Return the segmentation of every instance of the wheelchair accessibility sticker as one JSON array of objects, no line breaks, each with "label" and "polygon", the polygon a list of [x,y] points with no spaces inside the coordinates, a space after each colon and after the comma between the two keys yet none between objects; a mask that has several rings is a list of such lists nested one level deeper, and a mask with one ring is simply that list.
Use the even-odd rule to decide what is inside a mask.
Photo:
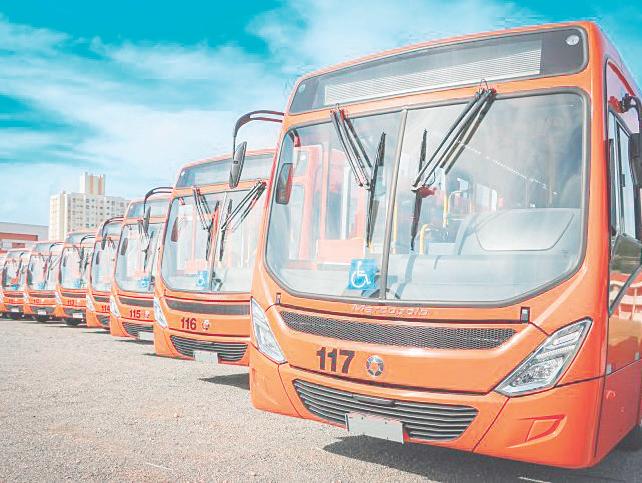
[{"label": "wheelchair accessibility sticker", "polygon": [[371,290],[377,288],[377,284],[375,279],[377,271],[377,263],[375,259],[352,259],[350,267],[348,289],[361,290]]},{"label": "wheelchair accessibility sticker", "polygon": [[208,283],[208,273],[206,270],[202,270],[197,272],[196,285],[198,288],[203,289],[207,287]]}]

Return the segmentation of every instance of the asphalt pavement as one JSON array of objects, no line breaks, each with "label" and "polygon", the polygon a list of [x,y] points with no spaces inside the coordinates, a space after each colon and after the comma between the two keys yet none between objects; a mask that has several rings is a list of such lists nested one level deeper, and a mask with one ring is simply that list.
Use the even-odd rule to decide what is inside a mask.
[{"label": "asphalt pavement", "polygon": [[349,436],[344,429],[257,411],[250,405],[247,369],[156,357],[152,345],[113,337],[100,329],[1,319],[0,324],[0,481],[57,481],[61,480],[124,481],[437,481],[516,481],[537,482],[570,481],[642,481],[642,452],[613,451],[601,464],[589,470],[571,471],[490,458],[424,445],[402,445],[370,438]]}]

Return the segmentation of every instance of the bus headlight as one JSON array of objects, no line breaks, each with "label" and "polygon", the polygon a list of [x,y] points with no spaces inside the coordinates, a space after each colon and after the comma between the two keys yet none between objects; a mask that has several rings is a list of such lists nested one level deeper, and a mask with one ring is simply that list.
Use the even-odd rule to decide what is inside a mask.
[{"label": "bus headlight", "polygon": [[58,292],[57,291],[53,294],[55,295],[55,300],[57,305],[62,305],[62,300]]},{"label": "bus headlight", "polygon": [[86,295],[86,308],[91,311],[94,312],[96,311],[95,307],[93,303],[92,297],[90,295]]},{"label": "bus headlight", "polygon": [[591,324],[591,320],[585,319],[558,330],[549,337],[496,388],[497,392],[507,396],[521,395],[552,387],[559,379],[574,358],[586,337]]},{"label": "bus headlight", "polygon": [[2,292],[0,290],[0,303],[3,303],[4,301],[4,296]]},{"label": "bus headlight", "polygon": [[252,298],[251,303],[251,320],[256,341],[259,351],[277,363],[284,363],[286,360],[274,336],[270,327],[265,313],[256,301]]},{"label": "bus headlight", "polygon": [[28,304],[29,302],[29,296],[25,293],[23,293],[23,300],[25,304]]},{"label": "bus headlight", "polygon": [[119,317],[121,316],[114,296],[110,294],[110,311],[115,317]]},{"label": "bus headlight", "polygon": [[154,297],[153,302],[153,306],[155,321],[163,328],[167,328],[168,324],[161,307],[160,302],[158,298]]}]

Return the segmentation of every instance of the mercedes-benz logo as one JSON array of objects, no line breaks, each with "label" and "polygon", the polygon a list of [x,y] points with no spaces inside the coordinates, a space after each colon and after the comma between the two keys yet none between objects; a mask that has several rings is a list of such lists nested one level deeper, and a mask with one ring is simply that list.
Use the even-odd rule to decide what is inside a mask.
[{"label": "mercedes-benz logo", "polygon": [[208,330],[210,326],[210,321],[206,319],[207,320],[203,320],[202,325],[203,330]]},{"label": "mercedes-benz logo", "polygon": [[374,355],[368,358],[366,362],[366,367],[367,371],[371,376],[376,377],[382,374],[384,369],[384,362],[381,357]]}]

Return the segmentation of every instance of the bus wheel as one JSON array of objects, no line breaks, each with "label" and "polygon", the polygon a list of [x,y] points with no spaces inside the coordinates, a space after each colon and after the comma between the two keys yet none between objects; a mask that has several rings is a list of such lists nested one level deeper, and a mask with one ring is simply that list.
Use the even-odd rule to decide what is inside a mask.
[{"label": "bus wheel", "polygon": [[66,325],[71,326],[76,326],[81,322],[77,319],[69,318],[65,318],[64,321]]},{"label": "bus wheel", "polygon": [[620,448],[631,451],[636,451],[642,449],[642,421],[639,421],[637,425],[627,434],[620,444]]},{"label": "bus wheel", "polygon": [[44,323],[48,321],[48,317],[46,316],[36,316],[35,318],[37,322]]}]

